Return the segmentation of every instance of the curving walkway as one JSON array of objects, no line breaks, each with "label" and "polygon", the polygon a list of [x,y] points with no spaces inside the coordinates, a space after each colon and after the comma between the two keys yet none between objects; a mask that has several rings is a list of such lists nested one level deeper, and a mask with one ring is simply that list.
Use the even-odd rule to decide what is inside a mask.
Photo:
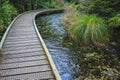
[{"label": "curving walkway", "polygon": [[[0,65],[0,80],[54,80],[58,79],[60,80],[60,78],[57,79],[51,65],[45,52],[41,42],[40,41],[35,28],[32,20],[33,20],[34,15],[40,11],[33,11],[25,13],[15,20],[15,21],[12,25],[4,42],[3,49],[3,55],[4,57],[2,63]],[[58,73],[57,75],[59,75]]]}]

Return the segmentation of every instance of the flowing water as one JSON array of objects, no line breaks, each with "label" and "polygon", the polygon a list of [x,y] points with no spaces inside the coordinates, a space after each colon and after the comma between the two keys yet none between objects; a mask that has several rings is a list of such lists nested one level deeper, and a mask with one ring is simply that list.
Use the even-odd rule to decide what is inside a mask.
[{"label": "flowing water", "polygon": [[[77,79],[77,77],[83,74],[82,70],[84,66],[81,69],[81,65],[85,64],[83,62],[83,64],[79,62],[83,59],[83,54],[84,54],[81,49],[78,49],[78,47],[74,47],[76,46],[68,40],[66,36],[67,36],[67,32],[64,28],[62,24],[61,19],[61,18],[66,15],[63,13],[56,13],[58,14],[53,14],[40,17],[37,18],[36,21],[40,34],[41,32],[42,38],[43,38],[50,53],[57,68],[59,72],[62,79],[63,80],[73,80]],[[89,53],[92,52],[92,53],[96,53],[97,52],[94,52],[98,50],[94,50],[89,52]],[[114,42],[113,44],[115,44]],[[118,67],[120,67],[119,65]]]},{"label": "flowing water", "polygon": [[[37,19],[38,29],[39,27],[40,33],[41,33],[44,40],[49,50],[50,54],[51,54],[56,66],[57,66],[57,70],[58,69],[60,74],[62,78],[62,80],[73,80],[73,76],[79,74],[80,70],[79,67],[80,69],[79,65],[76,65],[77,62],[73,61],[76,59],[76,60],[80,58],[79,57],[78,55],[74,55],[73,52],[69,46],[64,46],[63,42],[63,38],[67,35],[66,31],[61,24],[61,20],[62,16],[66,15],[62,13],[58,13],[60,14],[53,14],[49,16],[44,16],[42,17]],[[39,23],[40,21],[40,25]]]}]

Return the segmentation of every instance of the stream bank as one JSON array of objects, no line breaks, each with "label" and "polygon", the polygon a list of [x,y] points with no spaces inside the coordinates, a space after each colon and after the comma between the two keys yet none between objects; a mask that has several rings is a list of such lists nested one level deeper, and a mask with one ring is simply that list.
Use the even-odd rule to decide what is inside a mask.
[{"label": "stream bank", "polygon": [[98,48],[94,46],[86,48],[82,48],[78,46],[72,42],[66,37],[67,35],[67,33],[62,24],[61,19],[61,18],[66,15],[63,13],[59,13],[55,14],[47,15],[40,17],[39,15],[36,20],[37,26],[41,35],[44,40],[51,55],[58,70],[62,78],[62,80],[73,80],[78,79],[79,75],[81,77],[79,78],[91,77],[90,74],[92,74],[92,77],[97,77],[97,79],[103,77],[111,77],[111,76],[116,79],[120,79],[119,73],[120,71],[120,58],[119,54],[120,52],[119,50],[120,46],[119,37],[117,37],[120,33],[116,34],[113,34],[114,38],[111,38],[111,47],[106,49],[102,48]]}]

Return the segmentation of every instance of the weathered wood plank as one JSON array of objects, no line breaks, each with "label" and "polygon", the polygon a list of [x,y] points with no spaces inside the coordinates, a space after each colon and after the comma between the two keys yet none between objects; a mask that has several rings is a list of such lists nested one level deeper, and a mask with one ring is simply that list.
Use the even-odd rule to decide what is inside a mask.
[{"label": "weathered wood plank", "polygon": [[28,57],[36,56],[40,56],[46,54],[44,52],[40,52],[36,51],[36,52],[22,53],[18,54],[9,54],[5,55],[5,53],[3,57],[5,58],[3,59],[10,59],[15,58]]},{"label": "weathered wood plank", "polygon": [[46,60],[40,60],[36,61],[33,61],[27,62],[15,63],[11,64],[13,63],[9,64],[1,64],[0,66],[0,70],[7,69],[7,70],[10,69],[18,68],[27,67],[29,68],[31,66],[38,66],[39,65],[40,66],[41,65],[45,66],[43,65],[48,64],[48,61]]},{"label": "weathered wood plank", "polygon": [[[30,50],[31,51],[31,50],[43,50],[41,46],[38,46],[38,45],[34,45],[35,46],[29,47],[29,45],[26,46],[24,47],[24,46],[17,46],[18,48],[15,48],[16,46],[12,46],[12,48],[11,47],[5,48],[3,50],[4,53],[14,53],[14,52],[19,52],[19,51],[22,52],[22,51],[29,51]],[[11,48],[12,50],[10,50]],[[23,48],[22,47],[23,47]],[[15,49],[14,49],[15,48]]]},{"label": "weathered wood plank", "polygon": [[8,36],[14,35],[12,36],[17,35],[22,35],[26,34],[24,35],[31,34],[35,34],[35,32],[29,32],[31,31],[27,32],[21,33],[14,32],[16,33],[9,33],[9,35]]},{"label": "weathered wood plank", "polygon": [[21,41],[34,40],[37,38],[35,37],[28,37],[30,38],[18,39],[9,39],[11,40],[7,39],[6,38],[6,42],[12,42]]},{"label": "weathered wood plank", "polygon": [[[20,30],[25,31],[30,30],[34,30],[34,28],[29,26],[28,27],[26,26],[22,26],[24,27],[18,26],[21,28],[12,28],[11,31],[20,31],[18,30],[22,31]],[[32,24],[31,26],[33,26]]]},{"label": "weathered wood plank", "polygon": [[38,52],[42,52],[44,50],[41,48],[32,48],[30,49],[20,50],[18,50],[14,51],[16,50],[12,51],[4,51],[3,54],[15,54],[26,53],[38,51]]},{"label": "weathered wood plank", "polygon": [[7,37],[12,38],[16,39],[17,37],[17,39],[20,38],[25,38],[32,37],[36,34],[31,34],[27,35],[18,35],[10,36],[10,35]]},{"label": "weathered wood plank", "polygon": [[13,37],[18,38],[19,35],[19,38],[27,37],[28,36],[32,36],[36,34],[34,33],[32,34],[23,34],[11,35],[7,36],[9,37]]},{"label": "weathered wood plank", "polygon": [[38,36],[32,36],[30,35],[28,36],[16,37],[8,37],[7,40],[15,40],[28,38],[36,38]]},{"label": "weathered wood plank", "polygon": [[34,48],[41,48],[42,46],[38,44],[38,45],[25,46],[12,47],[2,49],[5,51],[9,51],[18,50],[22,50]]},{"label": "weathered wood plank", "polygon": [[44,65],[40,66],[37,66],[31,67],[19,68],[13,69],[1,70],[1,74],[2,73],[0,76],[11,76],[25,74],[30,73],[39,72],[50,71],[51,70],[49,65]]},{"label": "weathered wood plank", "polygon": [[24,39],[14,40],[6,40],[5,43],[8,42],[15,42],[26,41],[32,40],[36,40],[36,38],[30,38],[32,39],[27,38],[29,39],[26,39],[22,40]]},{"label": "weathered wood plank", "polygon": [[4,48],[9,48],[14,47],[12,48],[16,47],[20,47],[27,46],[38,45],[40,43],[38,42],[34,43],[30,43],[18,44],[14,45],[14,44],[9,45],[5,45]]},{"label": "weathered wood plank", "polygon": [[8,63],[15,63],[23,62],[32,61],[39,60],[43,59],[41,60],[46,59],[46,56],[44,55],[36,55],[38,56],[25,57],[15,58],[9,59],[5,59],[1,62],[5,64]]},{"label": "weathered wood plank", "polygon": [[54,77],[52,73],[52,71],[45,71],[47,72],[43,72],[33,73],[23,74],[19,75],[15,75],[11,76],[1,77],[1,80],[55,80],[53,79]]},{"label": "weathered wood plank", "polygon": [[23,41],[11,42],[6,42],[5,45],[18,44],[30,43],[35,42],[39,42],[39,40],[26,40],[28,41]]}]

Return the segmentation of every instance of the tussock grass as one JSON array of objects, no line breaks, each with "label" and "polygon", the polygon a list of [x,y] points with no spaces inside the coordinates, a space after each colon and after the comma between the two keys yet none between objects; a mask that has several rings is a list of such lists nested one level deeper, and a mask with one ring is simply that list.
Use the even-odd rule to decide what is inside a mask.
[{"label": "tussock grass", "polygon": [[65,26],[65,27],[68,31],[69,36],[76,42],[81,45],[86,45],[93,44],[99,46],[104,46],[107,42],[109,40],[108,37],[108,30],[103,19],[93,14],[91,15],[82,14],[80,13],[75,9],[70,6],[66,11],[65,9],[65,14],[66,12],[67,16],[63,18],[63,23]]}]

